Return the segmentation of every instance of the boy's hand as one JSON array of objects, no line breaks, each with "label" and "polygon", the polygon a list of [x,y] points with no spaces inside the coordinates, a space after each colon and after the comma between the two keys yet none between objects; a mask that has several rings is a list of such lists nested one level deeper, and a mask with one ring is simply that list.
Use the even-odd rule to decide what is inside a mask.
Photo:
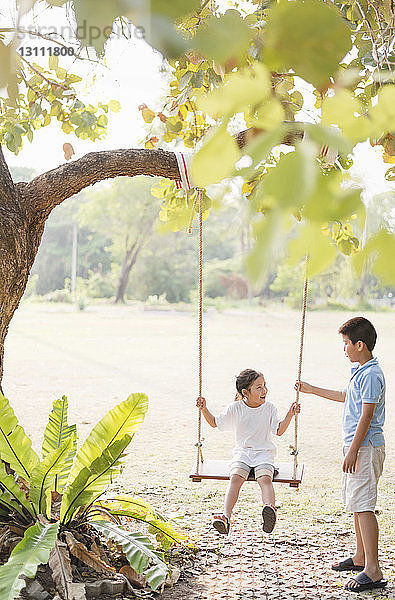
[{"label": "boy's hand", "polygon": [[301,407],[299,403],[295,402],[293,403],[292,403],[288,411],[288,414],[292,416],[293,416],[296,414],[300,413]]},{"label": "boy's hand", "polygon": [[198,397],[196,402],[196,406],[201,409],[205,409],[206,407],[206,399],[203,397]]},{"label": "boy's hand", "polygon": [[355,473],[356,471],[356,467],[358,452],[354,451],[350,449],[344,458],[343,465],[343,472],[348,473]]},{"label": "boy's hand", "polygon": [[297,380],[294,387],[297,392],[298,390],[303,393],[313,393],[313,386],[312,386],[308,383],[298,380]]}]

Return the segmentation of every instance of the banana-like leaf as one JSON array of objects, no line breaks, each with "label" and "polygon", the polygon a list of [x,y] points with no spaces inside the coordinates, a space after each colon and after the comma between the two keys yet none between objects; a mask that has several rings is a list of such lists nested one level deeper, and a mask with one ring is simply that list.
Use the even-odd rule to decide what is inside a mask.
[{"label": "banana-like leaf", "polygon": [[18,422],[13,410],[10,406],[8,400],[0,393],[0,458],[5,462],[9,463],[14,472],[28,481],[32,470],[39,462],[39,458],[32,448],[30,440]]},{"label": "banana-like leaf", "polygon": [[[130,532],[115,524],[104,521],[92,521],[91,524],[108,540],[112,540],[121,546],[131,566],[139,573],[144,573],[151,588],[155,591],[164,580],[169,572],[168,566],[163,560],[163,554],[156,551],[155,550],[150,539],[140,533]],[[154,565],[147,569],[150,563]]]},{"label": "banana-like leaf", "polygon": [[124,455],[124,451],[131,441],[131,436],[126,435],[121,439],[116,441],[108,447],[86,467],[82,468],[78,475],[71,484],[68,484],[62,498],[60,514],[60,519],[62,523],[66,523],[70,521],[79,507],[88,505],[94,501],[105,492],[106,487],[121,470],[121,465],[120,460]]},{"label": "banana-like leaf", "polygon": [[69,454],[73,442],[73,438],[68,438],[60,447],[47,454],[43,461],[36,466],[31,473],[29,497],[34,506],[37,514],[41,514],[48,518],[51,518],[51,492],[54,488],[55,478],[57,474],[61,471],[64,466],[64,460]]},{"label": "banana-like leaf", "polygon": [[1,600],[13,600],[18,597],[20,592],[27,582],[22,577],[23,576],[30,578],[35,577],[38,565],[47,563],[49,558],[50,553],[54,546],[57,538],[60,523],[44,524],[37,522],[26,531],[23,538],[13,550],[7,563],[0,567],[0,596]]},{"label": "banana-like leaf", "polygon": [[54,491],[62,493],[66,484],[73,462],[77,449],[77,435],[76,424],[68,425],[67,421],[68,401],[66,396],[62,396],[62,399],[58,399],[54,401],[52,410],[50,414],[48,423],[44,433],[44,439],[42,447],[42,458],[46,458],[47,454],[59,448],[66,440],[71,439],[72,443],[68,455],[64,457],[63,466],[60,472],[56,475]]},{"label": "banana-like leaf", "polygon": [[68,485],[70,485],[79,474],[82,469],[89,466],[93,461],[101,455],[103,451],[116,441],[122,438],[126,435],[133,437],[138,430],[143,420],[148,407],[148,399],[146,395],[141,393],[136,393],[130,395],[126,400],[115,407],[106,414],[103,418],[92,430],[85,442],[76,455],[73,467],[69,476]]},{"label": "banana-like leaf", "polygon": [[8,499],[11,501],[12,509],[20,513],[24,520],[29,519],[29,515],[33,521],[35,517],[35,512],[33,507],[26,497],[24,493],[16,483],[14,477],[6,472],[4,463],[0,461],[0,504],[2,499],[8,503]]},{"label": "banana-like leaf", "polygon": [[127,517],[146,522],[149,526],[149,532],[155,534],[158,542],[161,544],[163,549],[166,550],[174,543],[180,543],[187,538],[174,529],[170,522],[165,520],[155,513],[152,507],[144,501],[136,498],[125,496],[118,496],[116,497],[104,500],[98,503],[99,506],[105,508],[112,515],[120,517]]},{"label": "banana-like leaf", "polygon": [[72,573],[70,557],[68,552],[67,545],[57,540],[53,549],[50,554],[48,562],[52,572],[52,577],[62,595],[65,600],[72,600],[71,587],[73,574]]}]

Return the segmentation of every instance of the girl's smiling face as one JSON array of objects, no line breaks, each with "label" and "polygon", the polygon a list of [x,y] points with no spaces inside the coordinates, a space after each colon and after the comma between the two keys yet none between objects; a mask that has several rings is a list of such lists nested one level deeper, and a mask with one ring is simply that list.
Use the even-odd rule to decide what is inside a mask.
[{"label": "girl's smiling face", "polygon": [[247,404],[252,407],[257,407],[265,403],[267,393],[267,389],[265,380],[263,376],[260,376],[252,383],[249,390],[243,388],[243,397],[247,400]]}]

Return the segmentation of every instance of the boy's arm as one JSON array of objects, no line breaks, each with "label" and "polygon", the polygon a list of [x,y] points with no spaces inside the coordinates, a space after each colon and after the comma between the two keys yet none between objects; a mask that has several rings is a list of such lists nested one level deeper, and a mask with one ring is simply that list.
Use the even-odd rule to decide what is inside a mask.
[{"label": "boy's arm", "polygon": [[347,454],[344,459],[343,464],[343,471],[346,473],[355,473],[358,452],[363,441],[367,433],[375,411],[376,405],[375,403],[362,403],[362,413],[355,432],[353,440]]},{"label": "boy's arm", "polygon": [[277,435],[280,436],[286,431],[292,419],[292,418],[295,414],[300,412],[300,407],[299,403],[294,402],[290,407],[285,417],[279,424],[277,430]]},{"label": "boy's arm", "polygon": [[205,419],[210,426],[214,428],[217,427],[214,415],[209,411],[206,405],[206,401],[205,398],[201,397],[199,399],[198,397],[196,404],[198,408],[200,408],[201,411]]},{"label": "boy's arm", "polygon": [[295,389],[303,393],[313,394],[330,400],[344,403],[346,394],[342,391],[330,390],[314,386],[308,383],[301,381],[296,381],[295,385]]}]

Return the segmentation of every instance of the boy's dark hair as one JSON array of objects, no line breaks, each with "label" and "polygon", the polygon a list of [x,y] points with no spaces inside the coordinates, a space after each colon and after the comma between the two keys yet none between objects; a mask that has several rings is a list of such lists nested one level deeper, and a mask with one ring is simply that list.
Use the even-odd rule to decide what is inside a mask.
[{"label": "boy's dark hair", "polygon": [[241,399],[242,395],[242,390],[245,389],[249,390],[251,386],[257,378],[264,376],[260,372],[250,369],[244,369],[236,378],[236,386],[237,394],[235,400]]},{"label": "boy's dark hair", "polygon": [[365,343],[369,351],[373,350],[376,344],[377,334],[375,328],[369,320],[363,317],[354,317],[343,324],[339,329],[339,333],[347,336],[354,345],[357,341],[361,341]]}]

